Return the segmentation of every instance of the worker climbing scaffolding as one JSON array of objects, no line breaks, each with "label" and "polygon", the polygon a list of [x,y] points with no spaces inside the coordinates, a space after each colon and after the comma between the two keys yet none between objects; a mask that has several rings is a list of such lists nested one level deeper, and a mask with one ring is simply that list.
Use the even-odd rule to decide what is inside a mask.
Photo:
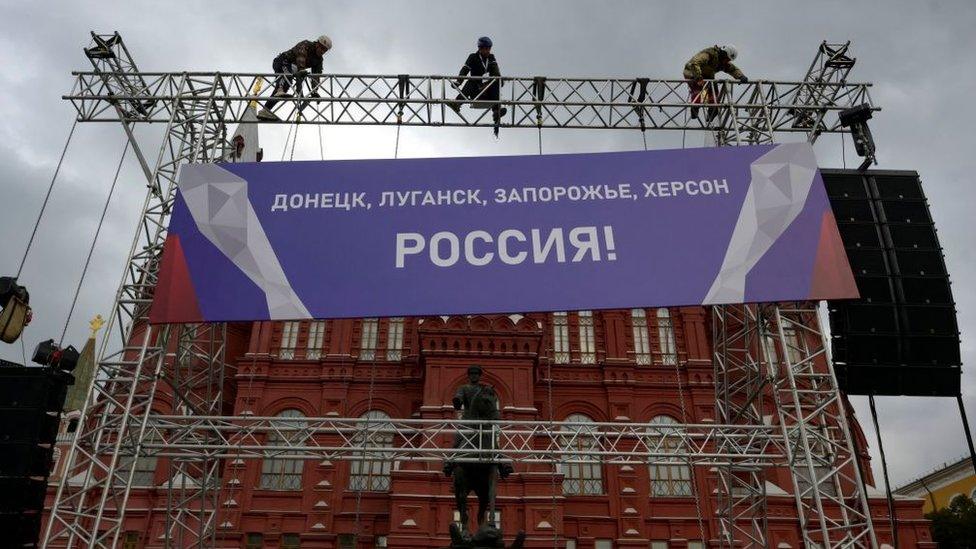
[{"label": "worker climbing scaffolding", "polygon": [[[745,75],[733,62],[737,57],[737,48],[733,45],[727,44],[722,46],[716,45],[706,48],[694,55],[684,66],[683,75],[685,79],[689,80],[690,96],[691,102],[697,104],[716,103],[717,97],[711,97],[715,93],[706,89],[705,81],[713,79],[718,72],[725,72],[741,82],[745,83],[749,81]],[[698,118],[698,107],[691,107],[691,118]],[[709,120],[715,117],[716,109],[709,109],[708,116]]]},{"label": "worker climbing scaffolding", "polygon": [[332,41],[330,37],[323,34],[314,41],[308,40],[303,40],[290,49],[279,54],[273,61],[272,66],[275,73],[279,75],[276,80],[272,98],[265,102],[264,107],[256,114],[260,120],[277,121],[281,119],[272,111],[274,107],[278,102],[277,98],[291,97],[289,91],[294,80],[297,84],[303,81],[306,76],[312,75],[309,83],[311,91],[309,97],[318,99],[319,95],[316,90],[319,82],[318,77],[323,71],[323,57],[332,47]]}]

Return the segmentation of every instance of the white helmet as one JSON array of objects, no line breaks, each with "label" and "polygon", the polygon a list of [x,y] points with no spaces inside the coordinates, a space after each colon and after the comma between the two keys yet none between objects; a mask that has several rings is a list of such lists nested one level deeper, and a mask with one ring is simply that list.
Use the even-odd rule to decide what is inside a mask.
[{"label": "white helmet", "polygon": [[327,35],[323,34],[316,39],[318,43],[325,47],[326,51],[332,50],[332,42],[331,38]]},{"label": "white helmet", "polygon": [[733,45],[727,44],[725,45],[719,46],[719,49],[728,56],[730,60],[735,60],[737,56],[737,48]]}]

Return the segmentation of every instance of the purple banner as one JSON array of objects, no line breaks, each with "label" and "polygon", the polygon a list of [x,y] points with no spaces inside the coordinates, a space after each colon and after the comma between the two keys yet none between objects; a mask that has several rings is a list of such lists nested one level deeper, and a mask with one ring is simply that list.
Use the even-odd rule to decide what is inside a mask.
[{"label": "purple banner", "polygon": [[799,144],[566,155],[274,163],[194,164],[183,166],[151,315],[154,323],[278,319],[440,315],[670,306],[858,297],[810,145]]}]

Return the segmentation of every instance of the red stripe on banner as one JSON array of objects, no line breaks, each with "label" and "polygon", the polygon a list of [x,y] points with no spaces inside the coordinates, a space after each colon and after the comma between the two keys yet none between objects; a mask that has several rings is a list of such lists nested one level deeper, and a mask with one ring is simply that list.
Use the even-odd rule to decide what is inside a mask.
[{"label": "red stripe on banner", "polygon": [[833,212],[829,210],[824,213],[821,224],[820,235],[809,296],[815,299],[828,297],[832,299],[859,298],[859,294],[836,223]]},{"label": "red stripe on banner", "polygon": [[178,318],[183,322],[202,322],[203,318],[192,282],[184,253],[178,236],[170,233],[167,237],[164,247],[165,251],[149,317],[150,323],[165,323],[167,319]]}]

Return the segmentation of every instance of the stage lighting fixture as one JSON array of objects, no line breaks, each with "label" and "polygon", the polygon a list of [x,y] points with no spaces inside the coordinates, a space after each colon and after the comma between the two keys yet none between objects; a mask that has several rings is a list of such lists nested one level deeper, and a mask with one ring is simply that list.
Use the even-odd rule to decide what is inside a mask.
[{"label": "stage lighting fixture", "polygon": [[843,127],[850,128],[857,154],[865,159],[858,169],[862,171],[866,169],[872,164],[876,164],[876,147],[867,120],[872,119],[872,110],[868,104],[863,104],[844,110],[839,113],[840,122]]},{"label": "stage lighting fixture", "polygon": [[38,343],[33,354],[32,361],[43,366],[49,366],[57,368],[67,372],[73,371],[77,365],[80,356],[78,351],[72,345],[65,348],[60,347],[51,339]]}]

